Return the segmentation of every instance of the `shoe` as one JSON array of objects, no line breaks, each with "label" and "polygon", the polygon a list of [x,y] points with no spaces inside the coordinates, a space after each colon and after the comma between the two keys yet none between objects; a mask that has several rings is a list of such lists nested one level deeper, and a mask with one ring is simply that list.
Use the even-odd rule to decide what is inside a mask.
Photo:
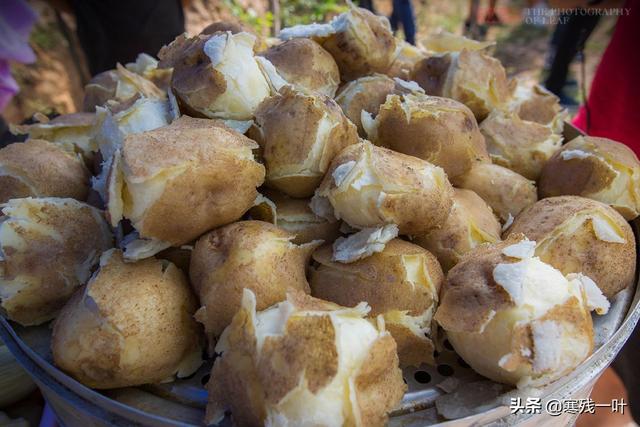
[{"label": "shoe", "polygon": [[503,23],[499,17],[495,12],[496,11],[490,11],[485,15],[484,22],[487,25],[493,26],[494,25],[502,25]]}]

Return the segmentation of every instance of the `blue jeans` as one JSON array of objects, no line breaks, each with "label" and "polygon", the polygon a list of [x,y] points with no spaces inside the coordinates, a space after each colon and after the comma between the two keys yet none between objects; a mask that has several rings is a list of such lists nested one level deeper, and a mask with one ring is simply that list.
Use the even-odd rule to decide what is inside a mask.
[{"label": "blue jeans", "polygon": [[415,45],[415,35],[416,33],[415,18],[412,5],[411,0],[393,0],[393,8],[391,17],[389,18],[393,31],[397,31],[399,23],[401,23],[405,36],[407,42]]}]

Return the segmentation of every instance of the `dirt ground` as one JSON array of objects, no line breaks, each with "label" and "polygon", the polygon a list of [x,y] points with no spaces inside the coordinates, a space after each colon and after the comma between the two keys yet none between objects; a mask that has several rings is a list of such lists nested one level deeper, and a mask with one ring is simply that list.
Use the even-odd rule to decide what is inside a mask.
[{"label": "dirt ground", "polygon": [[[30,117],[36,112],[49,112],[66,113],[78,110],[81,106],[83,87],[89,77],[75,36],[73,17],[65,13],[58,13],[47,3],[41,0],[29,0],[31,4],[38,13],[40,17],[31,37],[31,44],[38,58],[35,64],[13,66],[13,73],[21,88],[21,92],[12,101],[3,114],[7,121],[15,123]],[[549,36],[553,30],[552,26],[537,27],[521,24],[523,2],[498,3],[498,13],[505,25],[489,28],[486,38],[498,42],[494,53],[504,64],[509,74],[532,83],[541,80]],[[413,0],[418,26],[418,41],[437,29],[460,33],[467,14],[468,4],[466,0]],[[213,0],[191,0],[185,11],[187,32],[194,35],[210,22],[220,19],[237,20],[222,2]],[[596,67],[607,44],[615,24],[615,17],[603,18],[586,45],[586,83],[590,84]],[[374,3],[379,13],[390,14],[391,0],[378,0]],[[580,81],[579,63],[573,63],[572,74]],[[485,4],[481,2],[480,17],[484,16]]]}]

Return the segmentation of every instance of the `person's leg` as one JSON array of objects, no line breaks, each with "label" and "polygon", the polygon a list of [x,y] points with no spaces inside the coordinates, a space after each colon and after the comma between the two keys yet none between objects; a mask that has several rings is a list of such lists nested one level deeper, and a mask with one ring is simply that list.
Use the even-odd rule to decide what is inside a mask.
[{"label": "person's leg", "polygon": [[562,90],[566,82],[569,67],[576,55],[581,44],[583,44],[596,26],[599,16],[582,16],[574,14],[569,16],[560,15],[567,20],[558,22],[558,26],[563,26],[556,38],[556,50],[551,65],[550,71],[544,85],[547,89],[558,96],[562,96]]},{"label": "person's leg", "polygon": [[489,4],[486,15],[485,16],[485,24],[491,25],[500,24],[501,24],[501,21],[496,12],[496,8],[497,0],[489,0]]},{"label": "person's leg", "polygon": [[375,14],[376,13],[374,5],[372,0],[360,0],[358,3],[359,7],[364,8],[370,11]]},{"label": "person's leg", "polygon": [[415,45],[415,35],[416,33],[415,18],[411,0],[400,0],[400,18],[402,23],[403,29],[405,35],[405,39],[409,44]]},{"label": "person's leg", "polygon": [[392,12],[390,17],[389,18],[392,30],[395,34],[396,30],[397,32],[399,21],[400,1],[401,0],[393,0],[392,5]]}]

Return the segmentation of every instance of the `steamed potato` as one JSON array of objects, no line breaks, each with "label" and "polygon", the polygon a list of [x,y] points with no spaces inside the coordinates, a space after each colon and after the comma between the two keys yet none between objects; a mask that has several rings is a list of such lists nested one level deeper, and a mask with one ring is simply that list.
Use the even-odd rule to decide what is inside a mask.
[{"label": "steamed potato", "polygon": [[561,134],[564,127],[564,121],[568,115],[566,110],[563,110],[558,97],[540,85],[529,87],[518,83],[513,97],[508,104],[508,109],[518,115],[520,119],[537,123],[550,127],[554,133]]},{"label": "steamed potato", "polygon": [[249,30],[239,23],[226,21],[217,21],[210,24],[203,29],[199,34],[205,35],[209,35],[214,34],[218,32],[230,32],[233,34],[237,34],[243,32],[249,32]]},{"label": "steamed potato", "polygon": [[474,51],[482,51],[496,44],[495,42],[489,41],[479,41],[445,31],[440,30],[440,31],[431,34],[425,38],[423,42],[424,46],[429,52],[438,53],[459,52],[463,50]]},{"label": "steamed potato", "polygon": [[325,218],[333,216],[358,229],[395,224],[399,227],[400,234],[417,235],[425,233],[442,225],[451,210],[453,189],[442,169],[420,159],[395,152],[365,141],[346,148],[334,158],[324,179],[312,201],[311,206],[315,213]]},{"label": "steamed potato", "polygon": [[594,137],[578,137],[564,145],[546,164],[542,172],[539,182],[539,193],[541,198],[564,195],[577,195],[600,201],[613,207],[628,220],[636,218],[640,213],[640,162],[634,152],[627,146],[609,139]]},{"label": "steamed potato", "polygon": [[243,287],[255,293],[260,310],[285,299],[288,290],[294,289],[309,293],[309,286],[305,276],[305,270],[312,252],[320,243],[319,241],[298,245],[291,242],[295,236],[271,224],[260,221],[241,221],[212,231],[198,239],[191,256],[190,271],[191,283],[200,299],[201,307],[196,314],[196,319],[204,325],[211,348],[224,329],[229,325],[235,313],[240,307]]},{"label": "steamed potato", "polygon": [[78,290],[64,308],[54,324],[51,346],[54,363],[60,368],[88,387],[103,389],[126,387],[169,380],[174,376],[188,376],[201,365],[201,347],[200,330],[193,317],[197,302],[183,273],[170,262],[151,258],[135,263],[125,263],[121,251],[113,249],[104,253],[100,259],[100,269],[84,288]]},{"label": "steamed potato", "polygon": [[2,205],[2,215],[0,222],[0,290],[1,308],[8,318],[24,325],[38,325],[54,318],[76,289],[87,281],[102,252],[111,247],[113,238],[101,211],[81,202],[67,198],[25,198],[13,199]]},{"label": "steamed potato", "polygon": [[400,78],[404,80],[411,80],[412,71],[416,64],[418,62],[426,58],[427,56],[426,52],[418,46],[415,46],[403,40],[396,39],[396,48],[393,60],[390,66],[385,72],[386,76]]},{"label": "steamed potato", "polygon": [[173,67],[171,86],[176,98],[190,114],[198,114],[206,117],[245,120],[251,119],[260,102],[271,94],[269,82],[254,54],[253,48],[256,40],[255,36],[247,32],[233,33],[228,31],[205,35],[201,34],[187,39],[186,35],[179,36],[170,44],[162,48],[159,53],[161,67]]},{"label": "steamed potato", "polygon": [[277,94],[263,102],[257,109],[255,122],[257,131],[255,137],[262,149],[262,154],[266,168],[266,184],[293,197],[310,197],[318,186],[335,155],[347,146],[358,142],[358,135],[355,127],[344,115],[335,101],[320,94],[306,94],[285,85]]},{"label": "steamed potato", "polygon": [[374,317],[380,315],[384,317],[386,327],[396,341],[401,366],[419,366],[423,363],[434,363],[433,355],[434,347],[432,338],[436,331],[432,329],[432,319],[438,300],[438,293],[444,278],[442,270],[435,257],[426,250],[414,244],[399,239],[395,239],[388,242],[382,252],[376,253],[366,258],[347,264],[334,261],[332,245],[325,245],[314,252],[313,259],[319,264],[312,270],[310,279],[311,291],[313,296],[345,306],[353,306],[364,300],[372,307],[369,316]]},{"label": "steamed potato", "polygon": [[396,42],[386,17],[377,16],[368,10],[351,5],[349,10],[334,18],[330,23],[322,24],[300,25],[283,29],[278,37],[284,40],[299,38],[312,38],[331,54],[338,65],[342,79],[347,81],[373,73],[384,73],[391,65],[395,54]]},{"label": "steamed potato", "polygon": [[504,113],[495,109],[480,125],[480,130],[485,138],[487,149],[494,163],[508,168],[531,180],[537,180],[546,161],[561,147],[562,137],[554,132],[547,126],[534,122],[523,120],[513,113]]},{"label": "steamed potato", "polygon": [[325,242],[333,242],[340,234],[340,222],[328,220],[317,215],[309,207],[310,199],[297,199],[289,197],[276,191],[265,191],[265,198],[260,200],[250,211],[251,219],[269,222],[295,236],[292,242],[296,244],[302,244],[321,239]]},{"label": "steamed potato", "polygon": [[180,246],[193,240],[210,229],[236,221],[253,205],[258,193],[256,189],[264,180],[264,167],[254,160],[252,152],[257,146],[254,142],[216,121],[183,116],[170,125],[150,131],[126,136],[121,149],[116,150],[107,181],[107,203],[109,220],[114,227],[123,218],[129,219],[139,236],[125,251],[126,258],[134,259],[152,255],[169,246]]},{"label": "steamed potato", "polygon": [[425,235],[415,236],[413,242],[431,251],[438,259],[445,271],[449,270],[460,261],[463,255],[478,246],[485,243],[495,243],[500,241],[501,228],[500,224],[489,206],[473,191],[461,189],[454,189],[453,202],[451,212],[441,228],[436,229]]},{"label": "steamed potato", "polygon": [[489,163],[477,163],[467,173],[452,180],[455,186],[473,191],[481,197],[491,208],[504,224],[514,219],[523,209],[537,201],[537,192],[535,182],[529,180],[505,167]]},{"label": "steamed potato", "polygon": [[31,139],[24,143],[15,143],[0,149],[0,203],[4,203],[13,198],[34,197],[67,197],[85,201],[88,193],[90,175],[81,157],[74,153],[66,150],[61,146],[42,140]]},{"label": "steamed potato", "polygon": [[40,115],[35,115],[39,122],[34,124],[17,126],[12,127],[13,133],[28,134],[28,139],[41,139],[61,145],[69,150],[78,152],[88,159],[92,158],[94,153],[98,148],[93,136],[96,119],[95,114],[89,113],[72,113],[58,116],[50,120],[46,116]]},{"label": "steamed potato", "polygon": [[363,112],[363,126],[372,142],[395,151],[420,158],[443,168],[449,178],[454,178],[468,171],[478,161],[489,161],[484,139],[479,130],[473,114],[466,106],[452,99],[431,96],[416,92],[408,94],[387,96],[385,103],[381,105],[375,119]]},{"label": "steamed potato", "polygon": [[471,51],[466,48],[459,52],[446,53],[429,57],[417,63],[413,71],[411,79],[415,81],[430,95],[452,98],[466,105],[474,114],[478,122],[484,120],[490,112],[505,105],[512,93],[514,88],[507,79],[505,70],[499,61],[478,50]]},{"label": "steamed potato", "polygon": [[270,48],[261,54],[274,65],[279,75],[289,83],[312,92],[316,92],[331,98],[335,96],[340,80],[340,76],[337,64],[331,55],[317,43],[309,39],[300,38],[288,40]]},{"label": "steamed potato", "polygon": [[610,298],[633,283],[636,263],[635,237],[630,226],[621,215],[607,205],[593,200],[575,196],[564,196],[543,199],[525,209],[515,220],[509,229],[507,235],[520,233],[537,242],[535,254],[543,261],[553,266],[566,275],[570,273],[581,273],[591,278],[606,297]]},{"label": "steamed potato", "polygon": [[215,349],[223,355],[216,359],[207,387],[209,400],[205,420],[207,424],[220,422],[229,410],[235,425],[334,426],[362,426],[381,427],[385,425],[390,411],[400,402],[405,390],[396,352],[396,343],[380,321],[377,325],[364,319],[369,309],[364,302],[353,308],[347,308],[307,296],[298,291],[289,293],[287,300],[260,312],[256,312],[256,298],[252,292],[245,288],[241,306]]},{"label": "steamed potato", "polygon": [[378,113],[380,105],[384,104],[387,96],[394,93],[399,94],[409,93],[416,90],[421,91],[423,90],[414,83],[408,82],[398,79],[393,79],[382,74],[373,74],[373,75],[362,77],[352,81],[344,85],[335,99],[342,109],[344,113],[358,128],[358,132],[361,136],[366,137],[366,133],[362,125],[361,118],[363,110],[374,115]]},{"label": "steamed potato", "polygon": [[435,319],[445,331],[456,352],[477,372],[495,381],[525,387],[541,387],[569,373],[590,355],[593,349],[593,329],[590,310],[594,308],[601,313],[607,312],[609,304],[590,279],[580,274],[567,276],[534,256],[535,242],[528,241],[521,235],[513,235],[504,242],[480,246],[468,254],[448,273]]}]

